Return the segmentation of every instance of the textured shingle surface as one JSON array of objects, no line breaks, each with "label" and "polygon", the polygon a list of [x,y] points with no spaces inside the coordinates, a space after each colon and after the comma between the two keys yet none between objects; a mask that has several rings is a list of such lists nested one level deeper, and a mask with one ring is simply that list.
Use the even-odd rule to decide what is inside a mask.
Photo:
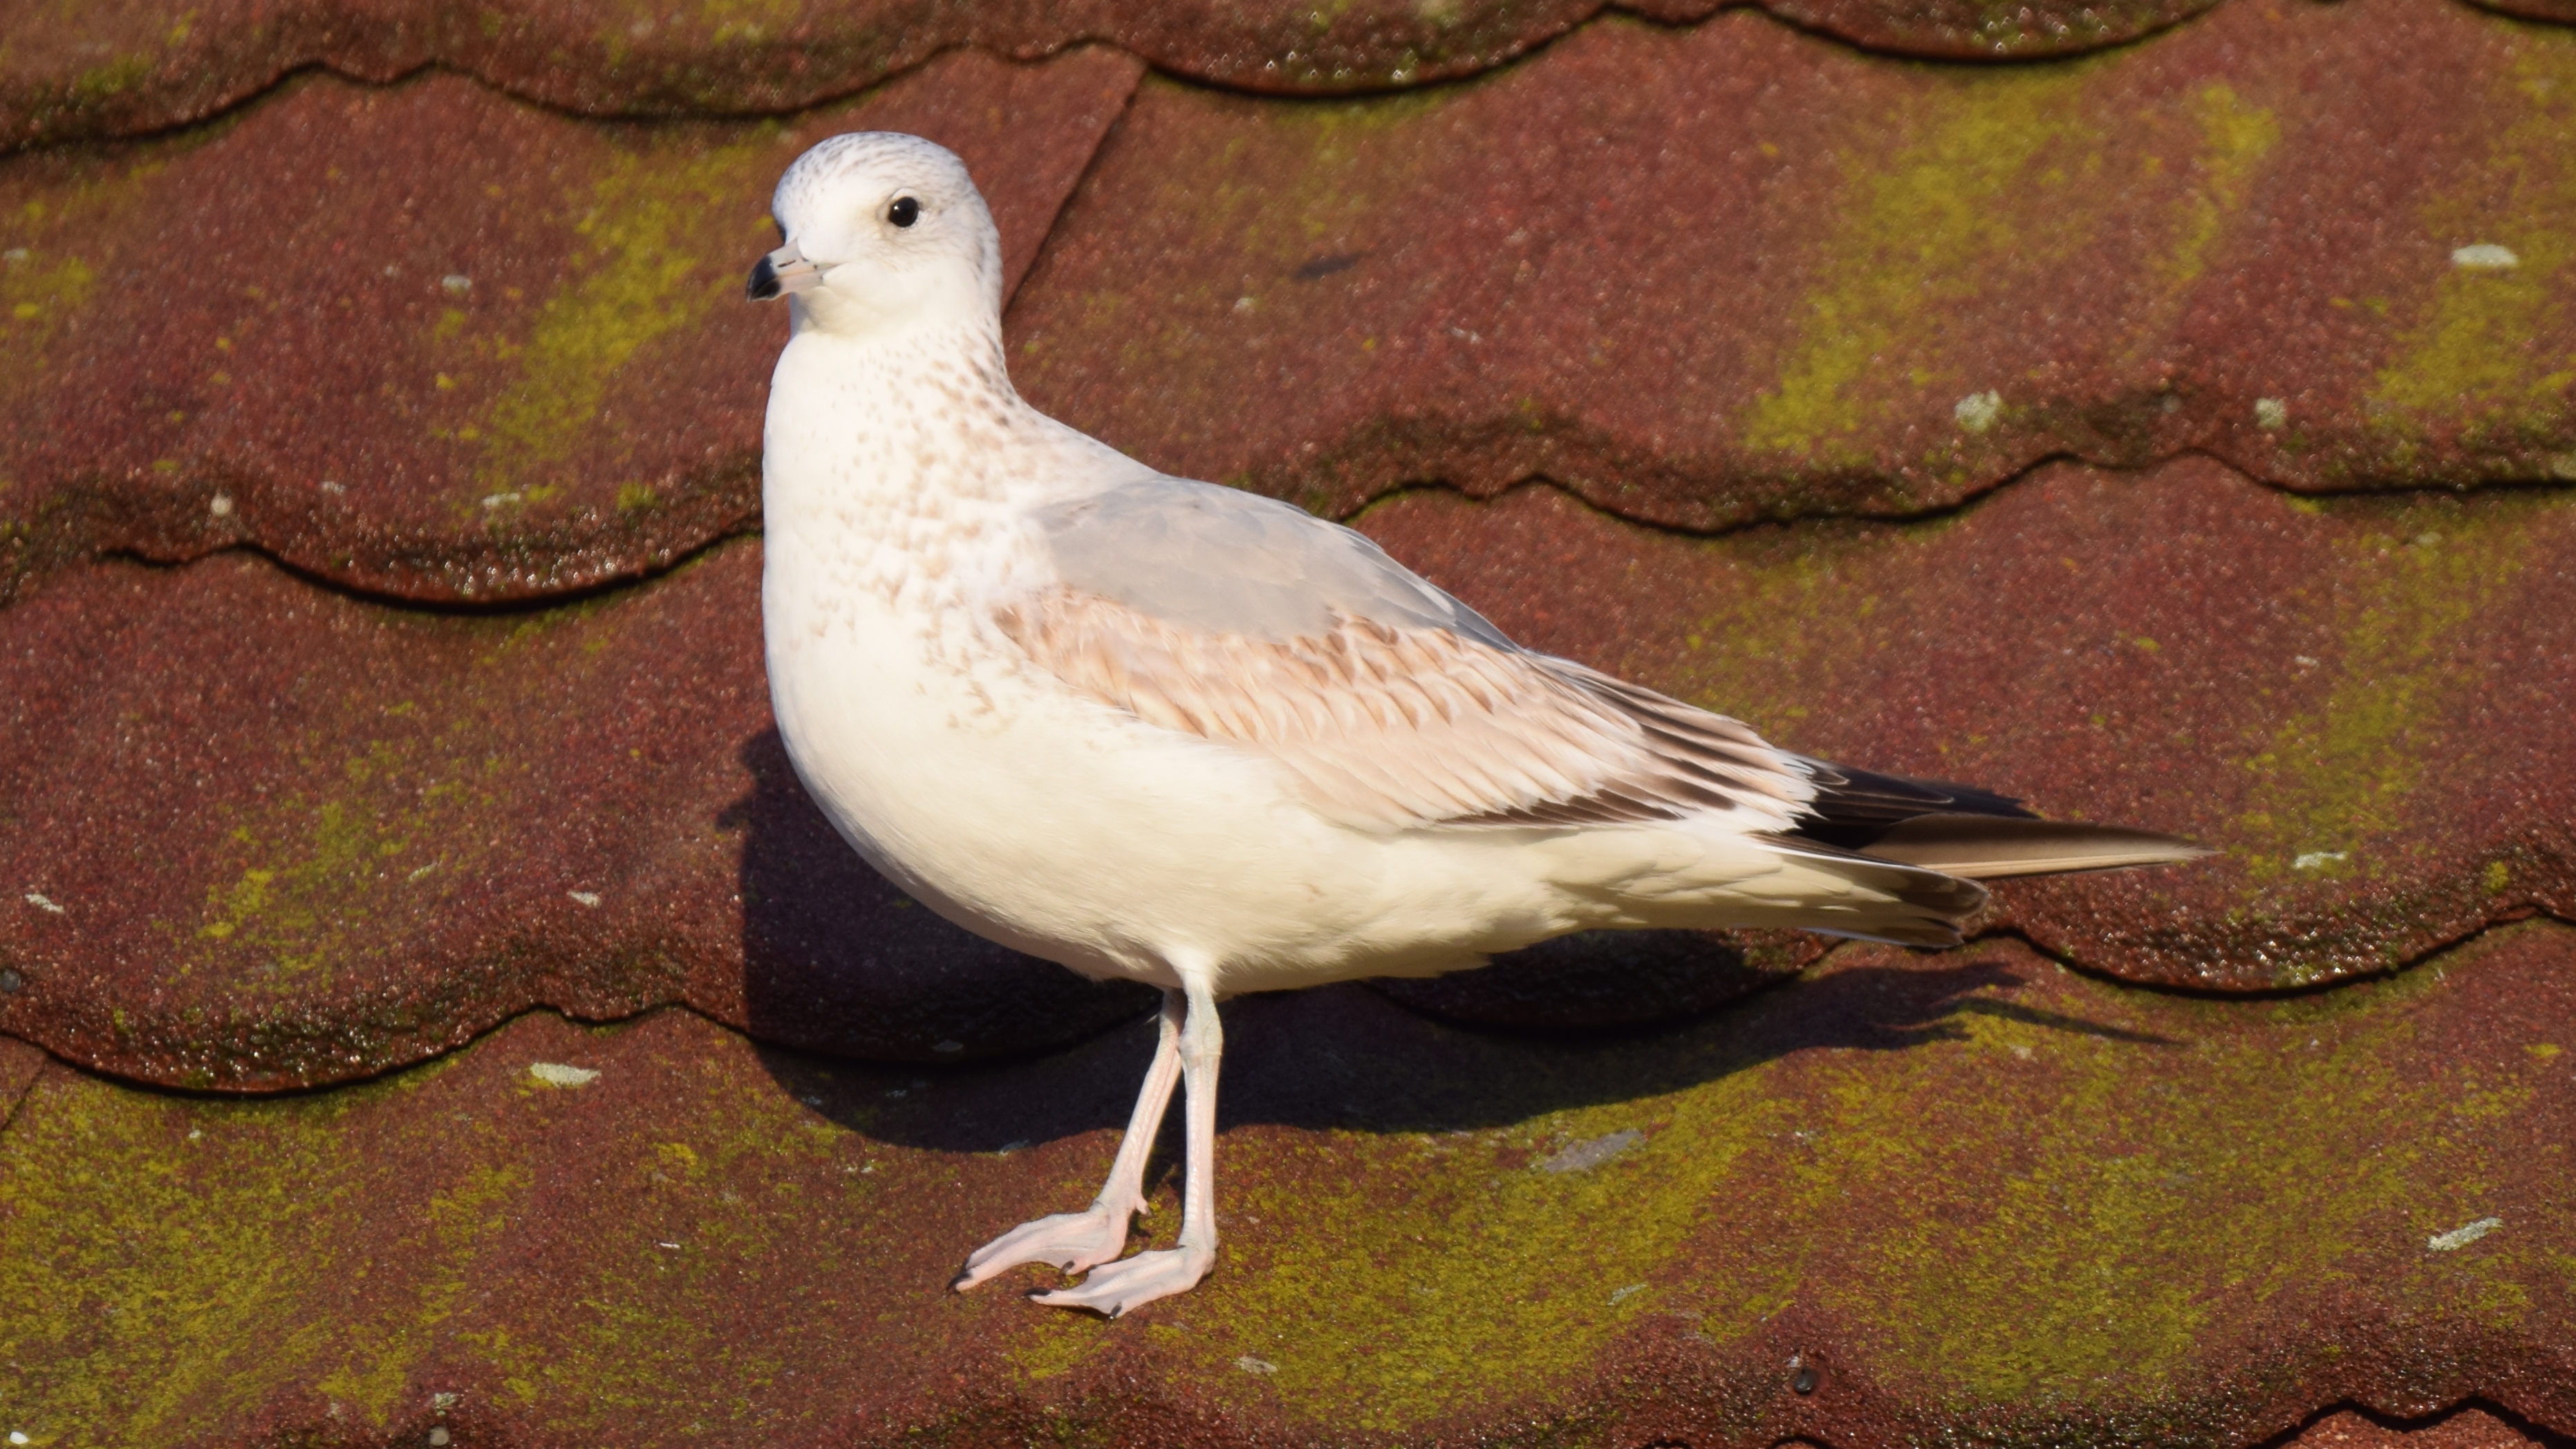
[{"label": "textured shingle surface", "polygon": [[[1197,1292],[1112,1322],[1036,1310],[999,1284],[971,1296],[943,1290],[965,1247],[1014,1220],[1078,1204],[1093,1189],[1151,1039],[1142,1023],[1047,1059],[979,1070],[878,1068],[772,1052],[682,1012],[596,1031],[530,1016],[447,1058],[378,1083],[264,1102],[140,1093],[49,1067],[0,1143],[0,1404],[57,1445],[285,1441],[297,1433],[410,1444],[443,1416],[469,1444],[1020,1442],[1777,1444],[2260,1442],[2339,1402],[2415,1416],[2473,1395],[2529,1420],[2576,1417],[2565,1156],[2576,1125],[2576,946],[2550,925],[2519,929],[2396,980],[2255,1006],[2130,989],[2064,970],[2009,942],[1929,958],[1859,946],[1738,1009],[1660,1034],[1555,1042],[1442,1028],[1353,987],[1241,1001],[1232,1011],[1224,1140],[1227,1240],[1221,1267]],[[1177,1218],[1169,1172],[1157,1170],[1155,1232]],[[575,1087],[534,1076],[540,1062],[599,1075]]]},{"label": "textured shingle surface", "polygon": [[[1362,0],[1319,9],[1293,0],[1224,5],[1115,3],[1111,0],[945,4],[932,0],[787,0],[673,7],[633,0],[517,0],[472,6],[455,0],[221,0],[209,6],[158,0],[9,0],[0,6],[0,145],[146,131],[195,120],[238,102],[297,68],[316,65],[378,84],[436,65],[550,106],[602,115],[788,111],[860,89],[961,46],[1034,59],[1086,41],[1107,41],[1175,74],[1248,91],[1291,94],[1366,91],[1474,74],[1552,40],[1604,8],[1600,0]],[[1768,0],[1781,18],[1881,49],[1941,57],[2031,57],[2080,52],[2138,36],[2204,10],[2212,0]],[[1621,8],[1668,24],[1705,20],[1725,0],[1640,0]]]},{"label": "textured shingle surface", "polygon": [[739,304],[743,274],[776,240],[766,212],[777,174],[807,144],[846,129],[909,129],[951,145],[984,175],[1015,284],[1138,76],[1133,58],[1092,48],[1031,68],[959,52],[851,102],[777,121],[608,126],[578,122],[442,74],[379,89],[314,78],[262,99],[228,122],[153,140],[29,153],[0,166],[0,235],[12,256],[0,278],[15,312],[0,319],[14,355],[0,448],[0,536],[16,545],[0,584],[57,560],[119,550],[169,560],[245,543],[339,584],[412,598],[489,601],[560,592],[660,567],[756,520],[760,413],[785,317]]},{"label": "textured shingle surface", "polygon": [[[1481,82],[1392,98],[1292,107],[1150,81],[1085,184],[1015,311],[1020,381],[1033,398],[1171,468],[1344,510],[1404,480],[1432,479],[1480,493],[1541,473],[1622,514],[1695,528],[1832,511],[1901,514],[1953,504],[2054,455],[2130,467],[2196,448],[2300,491],[2576,478],[2576,262],[2563,225],[2576,194],[2576,34],[2422,0],[2355,6],[2230,6],[2153,43],[2080,64],[1999,69],[1890,63],[1738,11],[1685,31],[1606,21]],[[1220,406],[1246,394],[1296,400],[1277,409]]]},{"label": "textured shingle surface", "polygon": [[[65,1445],[844,1443],[1868,1445],[2107,1442],[2481,1449],[2576,1433],[2566,1153],[2576,1108],[2576,807],[2565,772],[2575,680],[2576,29],[2436,0],[2295,4],[2184,5],[1452,6],[1003,8],[0,5],[0,607],[0,1430]],[[1800,936],[1576,938],[1475,973],[1232,1004],[1217,1276],[1117,1324],[942,1289],[967,1247],[1094,1190],[1146,1049],[1140,992],[1098,989],[950,929],[858,865],[796,789],[767,718],[756,623],[757,421],[779,316],[735,303],[776,171],[811,138],[857,124],[922,129],[966,153],[1004,226],[1014,370],[1031,397],[1153,462],[1343,513],[1524,639],[1730,711],[1802,751],[1997,786],[2052,814],[2180,829],[2223,851],[2195,868],[2006,886],[1970,947],[1921,956]],[[2082,57],[1997,67],[1898,60],[1848,42],[1921,54]]]}]

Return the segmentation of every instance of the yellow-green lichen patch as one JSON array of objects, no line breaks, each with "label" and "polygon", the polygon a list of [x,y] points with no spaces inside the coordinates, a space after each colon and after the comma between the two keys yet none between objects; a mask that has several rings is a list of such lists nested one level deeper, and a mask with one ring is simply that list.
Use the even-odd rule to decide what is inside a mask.
[{"label": "yellow-green lichen patch", "polygon": [[317,768],[304,773],[331,793],[285,792],[248,810],[227,834],[219,876],[207,886],[196,919],[171,922],[176,974],[217,969],[242,996],[290,999],[327,988],[336,968],[383,950],[389,925],[429,914],[478,874],[493,844],[472,822],[514,791],[527,765],[489,747],[484,721],[467,716],[434,723],[429,739],[407,732],[369,740],[355,753],[333,762],[317,737],[296,755]]},{"label": "yellow-green lichen patch", "polygon": [[[1978,1202],[1945,1201],[1879,1232],[1866,1250],[1857,1292],[1824,1300],[1884,1329],[1890,1350],[1912,1367],[1947,1381],[1963,1402],[2018,1403],[2073,1398],[2108,1382],[2139,1398],[2168,1390],[2212,1328],[2211,1307],[2222,1300],[2238,1312],[2335,1277],[2368,1239],[2406,1232],[2419,1215],[2426,1165],[2409,1145],[2355,1159],[2335,1134],[2303,1129],[2302,1122],[2421,1115],[2430,1093],[2405,1079],[2373,1039],[2290,1049],[2276,1039],[2138,1045],[1977,1015],[1962,1041],[1929,1046],[1835,1085],[1810,1178],[1827,1192],[1958,1181],[1961,1133],[1925,1132],[1918,1106],[1936,1073],[2028,1074],[2042,1080],[1983,1118],[1945,1122],[2013,1141],[2009,1167],[1979,1184]],[[2165,1070],[2140,1071],[2157,1052],[2172,1056]]]},{"label": "yellow-green lichen patch", "polygon": [[1166,1349],[1236,1397],[1267,1396],[1306,1421],[1397,1434],[1455,1413],[1550,1396],[1647,1314],[1666,1306],[1658,1278],[1780,1108],[1758,1070],[1726,1075],[1687,1094],[1642,1098],[1546,1114],[1501,1130],[1455,1134],[1321,1133],[1267,1136],[1235,1149],[1227,1215],[1242,1226],[1226,1269],[1173,1319],[1187,1330]]},{"label": "yellow-green lichen patch", "polygon": [[1705,603],[1679,641],[1681,647],[1647,672],[1659,687],[1727,715],[1755,722],[1766,738],[1795,748],[1820,702],[1816,687],[1818,665],[1869,656],[1883,643],[1890,625],[1882,616],[1895,581],[1915,577],[1944,542],[1951,519],[1902,527],[1831,522],[1790,528],[1768,528],[1696,545],[1716,572]]},{"label": "yellow-green lichen patch", "polygon": [[2474,1267],[2423,1257],[2424,1236],[2486,1209],[2509,1176],[2498,1147],[2530,1130],[2528,1070],[2427,1070],[2426,1008],[2450,988],[2430,975],[2275,1006],[2169,999],[2079,978],[2018,956],[2016,974],[2049,973],[2043,990],[1965,997],[1936,1029],[1899,1051],[1814,1053],[1769,1088],[1794,1100],[1772,1118],[1796,1130],[1745,1161],[1723,1218],[1700,1242],[1736,1237],[1788,1244],[1751,1274],[1729,1269],[1677,1287],[1676,1299],[1705,1306],[1700,1332],[1727,1343],[1792,1302],[1854,1327],[1881,1373],[1935,1385],[1943,1411],[2073,1409],[2104,1416],[2170,1402],[2210,1383],[2212,1335],[2351,1284],[2399,1281],[2421,1309],[2511,1328],[2530,1310],[2526,1266],[2495,1259]]},{"label": "yellow-green lichen patch", "polygon": [[2290,715],[2242,764],[2256,776],[2249,810],[2235,821],[2235,847],[2257,884],[2293,879],[2402,879],[2436,843],[2406,835],[2417,784],[2443,759],[2471,746],[2447,728],[2465,694],[2481,687],[2487,678],[2474,646],[2510,600],[2539,525],[2572,505],[2549,495],[2487,498],[2472,508],[2426,502],[2385,507],[2360,500],[2337,508],[2354,526],[2336,530],[2336,570],[2305,602],[2332,621],[2333,654],[2320,665],[2335,675],[2322,705]]},{"label": "yellow-green lichen patch", "polygon": [[[542,1337],[479,1330],[475,1339],[527,1418],[578,1438],[606,1433],[633,1416],[667,1407],[674,1383],[697,1377],[715,1391],[716,1404],[737,1410],[782,1387],[784,1342],[779,1335],[736,1336],[711,1305],[778,1270],[798,1240],[829,1222],[838,1254],[828,1274],[792,1287],[812,1332],[830,1332],[839,1275],[870,1272],[866,1230],[877,1195],[913,1185],[899,1169],[857,1175],[849,1135],[778,1090],[742,1092],[737,1064],[709,1057],[680,1068],[699,1109],[618,1142],[605,1157],[609,1191],[569,1208],[604,1249],[585,1255],[584,1272],[559,1285],[561,1309]],[[817,1193],[817,1181],[835,1183],[836,1190]]]},{"label": "yellow-green lichen patch", "polygon": [[2275,111],[2250,102],[2225,82],[2211,82],[2193,92],[2187,107],[2200,130],[2201,145],[2194,159],[2198,174],[2183,206],[2183,219],[2173,251],[2164,260],[2164,269],[2177,292],[2202,276],[2229,219],[2242,209],[2282,135]]},{"label": "yellow-green lichen patch", "polygon": [[2032,71],[1948,71],[1899,116],[1871,118],[1872,136],[1846,152],[1842,225],[1820,245],[1802,321],[1779,366],[1778,382],[1762,389],[1738,421],[1743,447],[1796,465],[1857,466],[1872,460],[1865,434],[1883,406],[1905,396],[1948,398],[1992,388],[1998,379],[1961,374],[1944,355],[1944,338],[1962,305],[2032,283],[2043,269],[2085,249],[2101,217],[2082,201],[2096,190],[2111,159],[2108,133],[2083,105],[2097,64],[2078,63]]},{"label": "yellow-green lichen patch", "polygon": [[[2544,28],[2513,27],[2513,62],[2493,86],[2487,109],[2494,119],[2485,157],[2422,209],[2421,266],[2438,271],[2419,314],[2404,326],[2370,393],[2377,424],[2404,436],[2394,460],[2403,465],[2427,436],[2455,437],[2469,447],[2514,451],[2535,445],[2564,447],[2571,437],[2571,397],[2576,397],[2576,306],[2568,298],[2576,252],[2567,219],[2576,213],[2576,152],[2566,141],[2576,129],[2576,35]],[[2529,464],[2506,466],[2528,476]]]},{"label": "yellow-green lichen patch", "polygon": [[103,273],[113,273],[131,236],[130,222],[152,183],[168,165],[163,146],[137,157],[76,159],[57,162],[52,173],[21,177],[15,186],[0,181],[0,341],[9,349],[10,365],[0,369],[0,400],[19,396],[43,380],[49,348],[71,320],[93,300]]},{"label": "yellow-green lichen patch", "polygon": [[621,371],[656,342],[686,334],[731,296],[731,252],[712,264],[703,249],[712,238],[736,238],[745,250],[766,230],[766,217],[746,201],[762,195],[760,179],[777,159],[776,135],[757,130],[728,144],[643,144],[608,159],[569,219],[577,238],[562,286],[540,304],[523,337],[480,336],[444,325],[432,344],[461,371],[476,370],[507,377],[480,422],[459,427],[454,435],[480,448],[474,495],[461,505],[484,514],[507,502],[537,502],[537,492],[569,484],[562,470],[599,428],[600,411]]},{"label": "yellow-green lichen patch", "polygon": [[41,1082],[0,1138],[0,1395],[17,1425],[64,1449],[179,1442],[238,1419],[283,1387],[322,1378],[364,1387],[384,1345],[314,1309],[337,1282],[407,1273],[404,1261],[344,1255],[336,1241],[360,1218],[400,1215],[421,1198],[391,1191],[348,1151],[350,1122],[417,1083],[383,1084],[275,1103],[209,1102],[162,1096],[59,1073]]}]

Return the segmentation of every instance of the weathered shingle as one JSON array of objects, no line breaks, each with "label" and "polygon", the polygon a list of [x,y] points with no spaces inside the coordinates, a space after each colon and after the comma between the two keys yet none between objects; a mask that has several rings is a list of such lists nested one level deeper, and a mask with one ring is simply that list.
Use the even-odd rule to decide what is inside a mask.
[{"label": "weathered shingle", "polygon": [[2134,467],[2195,449],[2302,492],[2576,477],[2576,262],[2560,221],[2576,196],[2576,34],[2437,3],[2224,8],[2171,35],[2076,65],[1996,68],[1890,63],[1738,11],[1685,31],[1607,20],[1478,83],[1368,100],[1291,107],[1150,80],[1078,195],[1013,313],[1020,384],[1034,399],[1166,468],[1343,510],[1409,481],[1432,480],[1480,493],[1544,475],[1623,515],[1698,529],[1825,512],[1900,515],[1951,505],[2052,456]]},{"label": "weathered shingle", "polygon": [[[2574,31],[2452,3],[1965,3],[1518,5],[639,8],[382,0],[326,8],[0,0],[0,503],[0,1431],[44,1444],[1024,1443],[2170,1444],[2503,1448],[2576,1431],[2566,1193],[2576,869],[2566,699],[2576,695],[2576,312]],[[1343,513],[1524,639],[1740,716],[1799,750],[2005,789],[2051,814],[2179,829],[2223,851],[2189,868],[2001,886],[1976,942],[1931,955],[1782,935],[1573,937],[1482,972],[1231,1003],[1217,1271],[1202,1289],[1109,1324],[943,1287],[967,1247],[1094,1190],[1147,1048],[1143,988],[1113,992],[968,938],[866,871],[803,798],[768,722],[756,613],[756,426],[780,316],[735,302],[775,173],[811,138],[857,124],[923,130],[964,150],[1000,215],[1014,276],[1013,365],[1032,398],[1151,461]],[[2024,58],[2100,47],[2206,10],[2168,33],[2074,61],[1934,66],[1869,51]]]},{"label": "weathered shingle", "polygon": [[[966,1247],[1011,1221],[1080,1204],[1102,1169],[1151,1038],[1144,1024],[1035,1063],[956,1070],[867,1067],[780,1054],[679,1012],[600,1030],[529,1016],[437,1063],[367,1086],[254,1102],[143,1092],[51,1067],[0,1142],[0,1402],[20,1429],[62,1446],[298,1439],[414,1444],[442,1421],[460,1443],[1004,1443],[1030,1436],[1196,1445],[1549,1443],[1891,1446],[1957,1436],[1991,1444],[2264,1442],[2339,1404],[2413,1417],[2474,1397],[2532,1423],[2576,1422],[2564,1159],[2576,1097],[2565,1047],[2576,972],[2565,927],[2521,927],[2406,977],[2258,1007],[2122,988],[2068,971],[2009,941],[1935,957],[1851,946],[1810,977],[1678,1032],[1569,1042],[1445,1029],[1349,987],[1245,1000],[1233,1010],[1223,1146],[1225,1254],[1199,1290],[1112,1322],[1034,1310],[1001,1282],[968,1296],[944,1288]],[[1177,1213],[1166,1173],[1149,1230],[1163,1241]]]},{"label": "weathered shingle", "polygon": [[802,795],[769,722],[758,629],[758,547],[744,542],[634,592],[534,613],[460,616],[391,609],[315,588],[254,557],[226,556],[172,571],[111,564],[75,571],[0,614],[0,785],[1,959],[19,983],[0,1003],[0,1028],[103,1070],[177,1086],[264,1090],[360,1077],[449,1048],[534,1005],[608,1018],[679,1000],[776,1041],[872,1056],[928,1060],[1021,1052],[1078,1038],[1151,1006],[1150,991],[1103,988],[980,941],[929,915],[861,865]]},{"label": "weathered shingle", "polygon": [[[1208,6],[1119,4],[1116,0],[1022,0],[961,6],[926,0],[794,0],[757,6],[664,7],[635,0],[517,0],[472,6],[453,0],[357,0],[336,4],[127,0],[70,6],[59,0],[13,0],[0,7],[0,146],[157,130],[198,120],[244,100],[291,72],[314,65],[380,85],[429,66],[450,69],[552,107],[593,114],[732,114],[788,111],[848,94],[963,46],[1032,60],[1090,40],[1114,44],[1173,74],[1251,92],[1305,94],[1371,91],[1475,74],[1543,45],[1604,9],[1601,0],[1363,0],[1320,8],[1295,0]],[[1880,50],[1960,58],[2026,58],[2075,53],[2128,40],[2201,12],[2215,0],[2042,0],[2011,6],[1984,0],[1769,0],[1781,18]],[[1723,0],[1636,0],[1622,8],[1666,24],[1705,20]]]},{"label": "weathered shingle", "polygon": [[1133,58],[1088,48],[1039,66],[1012,66],[969,52],[947,57],[858,100],[783,120],[601,126],[546,112],[454,76],[431,75],[383,89],[312,78],[263,99],[226,123],[141,142],[61,148],[0,160],[0,281],[16,311],[0,321],[15,363],[0,440],[0,536],[16,535],[0,588],[55,561],[108,551],[173,560],[245,543],[345,586],[411,598],[491,601],[578,589],[658,568],[756,520],[760,409],[785,316],[742,303],[742,276],[776,240],[767,212],[776,176],[804,145],[845,129],[915,130],[958,149],[984,178],[1015,284],[1140,73]]}]

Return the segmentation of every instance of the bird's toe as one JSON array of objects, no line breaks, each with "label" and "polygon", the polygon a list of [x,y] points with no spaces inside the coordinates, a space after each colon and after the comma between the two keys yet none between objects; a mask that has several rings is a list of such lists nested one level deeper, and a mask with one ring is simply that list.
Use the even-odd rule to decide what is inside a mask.
[{"label": "bird's toe", "polygon": [[1030,1263],[1046,1263],[1068,1272],[1080,1272],[1112,1260],[1125,1250],[1129,1216],[1096,1203],[1086,1212],[1054,1215],[1021,1225],[973,1252],[952,1286],[957,1292],[969,1289],[1012,1267]]},{"label": "bird's toe", "polygon": [[1203,1279],[1212,1264],[1214,1252],[1185,1246],[1174,1249],[1151,1251],[1096,1268],[1080,1285],[1031,1295],[1032,1301],[1049,1306],[1088,1309],[1113,1318],[1145,1303],[1186,1291]]}]

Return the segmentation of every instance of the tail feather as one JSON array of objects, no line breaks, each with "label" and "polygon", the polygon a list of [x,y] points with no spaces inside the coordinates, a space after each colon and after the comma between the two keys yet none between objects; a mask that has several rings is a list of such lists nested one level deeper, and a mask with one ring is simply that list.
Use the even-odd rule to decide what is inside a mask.
[{"label": "tail feather", "polygon": [[2174,836],[2131,828],[1988,814],[1933,813],[1916,816],[1891,825],[1863,847],[1867,855],[1969,879],[1987,879],[2183,862],[2214,853],[2208,848]]}]

